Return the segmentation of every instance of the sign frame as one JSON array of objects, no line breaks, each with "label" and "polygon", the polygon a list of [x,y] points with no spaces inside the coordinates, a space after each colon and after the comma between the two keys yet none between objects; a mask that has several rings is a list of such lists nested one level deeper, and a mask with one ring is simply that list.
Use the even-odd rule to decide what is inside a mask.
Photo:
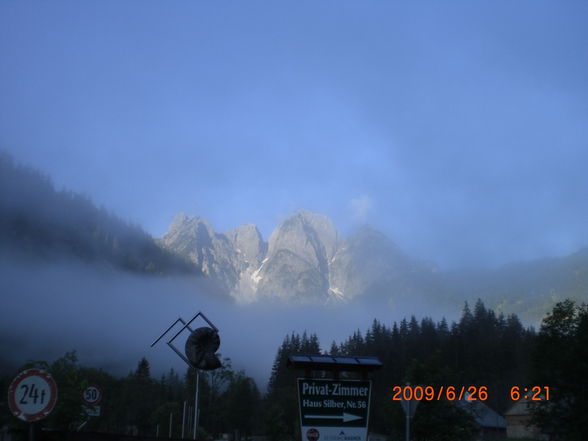
[{"label": "sign frame", "polygon": [[[56,382],[48,372],[39,368],[30,368],[19,373],[12,381],[8,389],[8,402],[11,413],[16,417],[26,422],[34,422],[42,419],[48,416],[54,408],[58,397],[58,390]],[[30,389],[27,388],[23,397],[17,403],[17,390],[21,387],[27,387],[21,383],[32,377],[38,377],[48,385],[49,395],[47,399],[47,404],[39,410],[34,413],[26,413],[20,406],[21,402],[28,394],[33,392],[34,388],[34,382]],[[41,399],[44,399],[43,394]]]}]

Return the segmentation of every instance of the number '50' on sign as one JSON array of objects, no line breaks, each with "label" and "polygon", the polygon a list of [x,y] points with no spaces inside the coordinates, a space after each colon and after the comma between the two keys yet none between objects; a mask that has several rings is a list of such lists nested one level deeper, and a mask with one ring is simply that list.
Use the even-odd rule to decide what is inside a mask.
[{"label": "number '50' on sign", "polygon": [[100,389],[95,385],[91,385],[84,390],[82,395],[84,403],[92,406],[97,405],[101,401],[102,397],[102,393]]}]

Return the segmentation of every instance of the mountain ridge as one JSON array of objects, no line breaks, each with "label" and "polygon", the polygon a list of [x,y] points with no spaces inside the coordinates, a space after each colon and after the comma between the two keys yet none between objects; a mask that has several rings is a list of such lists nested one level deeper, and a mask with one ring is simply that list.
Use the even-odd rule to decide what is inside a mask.
[{"label": "mountain ridge", "polygon": [[0,256],[11,260],[32,259],[43,261],[58,259],[76,259],[86,263],[119,270],[158,275],[188,274],[205,276],[213,282],[211,287],[241,303],[251,303],[256,301],[331,304],[353,302],[360,308],[364,302],[375,301],[388,309],[407,301],[417,311],[423,307],[448,307],[454,310],[465,301],[474,301],[479,298],[496,310],[536,319],[542,317],[558,301],[568,298],[582,302],[588,302],[588,248],[584,247],[565,257],[550,257],[507,264],[498,268],[442,271],[434,264],[408,255],[384,234],[368,226],[361,226],[346,237],[342,236],[328,217],[303,209],[281,220],[266,242],[255,224],[245,224],[219,234],[205,218],[182,213],[176,216],[163,238],[155,239],[137,226],[129,224],[102,208],[97,208],[88,197],[69,191],[57,191],[47,176],[31,168],[19,165],[0,152]]},{"label": "mountain ridge", "polygon": [[[584,248],[568,256],[546,258],[508,264],[492,269],[442,271],[433,263],[413,257],[401,250],[389,237],[368,225],[360,226],[346,237],[341,236],[328,216],[301,209],[279,222],[266,242],[255,225],[246,224],[223,233],[216,233],[204,218],[179,214],[159,242],[161,246],[190,260],[201,269],[203,275],[216,279],[227,293],[239,303],[249,303],[258,301],[330,304],[376,300],[390,307],[406,302],[412,305],[451,306],[480,298],[500,312],[519,314],[534,319],[543,316],[556,302],[568,297],[580,301],[588,301],[588,248]],[[182,243],[181,237],[191,237],[192,250],[186,255],[186,243]]]},{"label": "mountain ridge", "polygon": [[435,272],[436,268],[425,264],[405,254],[385,235],[367,226],[362,226],[348,237],[342,237],[327,216],[306,210],[299,210],[279,222],[266,243],[255,225],[247,224],[224,233],[216,233],[206,220],[197,216],[190,217],[183,213],[178,214],[163,237],[158,241],[163,247],[192,261],[207,276],[215,278],[237,301],[245,303],[262,299],[295,301],[305,303],[329,303],[350,300],[369,291],[371,285],[393,278],[401,278]]}]

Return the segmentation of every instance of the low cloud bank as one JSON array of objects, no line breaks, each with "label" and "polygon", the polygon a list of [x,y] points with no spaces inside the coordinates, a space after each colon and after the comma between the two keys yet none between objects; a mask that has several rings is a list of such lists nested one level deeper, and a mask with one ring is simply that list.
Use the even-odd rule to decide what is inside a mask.
[{"label": "low cloud bank", "polygon": [[[4,364],[19,365],[30,359],[52,360],[73,349],[77,349],[80,362],[85,365],[101,367],[116,375],[127,375],[144,355],[151,361],[153,374],[158,375],[172,368],[185,373],[186,366],[163,341],[151,349],[150,345],[178,316],[188,320],[200,310],[220,329],[222,357],[231,357],[235,369],[243,369],[256,380],[261,388],[265,388],[277,350],[285,336],[292,332],[317,333],[323,349],[328,349],[333,340],[341,342],[359,328],[363,333],[376,317],[386,325],[414,313],[419,318],[428,315],[441,320],[441,311],[427,311],[426,306],[412,305],[401,310],[365,302],[330,307],[256,303],[248,305],[237,305],[226,298],[211,293],[205,280],[194,277],[177,277],[161,278],[141,276],[67,262],[45,264],[0,261],[0,290],[3,299],[0,314],[0,339],[4,352],[1,357]],[[458,310],[444,312],[447,319],[455,318]],[[183,350],[184,339],[178,337],[177,346]],[[198,321],[193,326],[206,324]]]}]

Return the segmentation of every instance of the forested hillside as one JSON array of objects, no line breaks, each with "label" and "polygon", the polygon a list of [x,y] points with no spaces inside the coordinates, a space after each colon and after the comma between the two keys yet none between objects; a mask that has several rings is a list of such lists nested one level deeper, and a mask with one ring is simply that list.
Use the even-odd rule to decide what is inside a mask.
[{"label": "forested hillside", "polygon": [[445,292],[446,304],[454,304],[457,298],[483,298],[486,304],[500,311],[506,311],[517,314],[526,322],[538,322],[558,302],[568,299],[572,299],[579,303],[588,301],[588,248],[583,248],[570,255],[559,257],[550,257],[522,262],[510,263],[494,269],[478,270],[456,270],[443,275],[443,288],[438,292]]},{"label": "forested hillside", "polygon": [[[513,387],[548,386],[552,392],[549,402],[534,402],[534,419],[544,432],[559,435],[558,439],[583,440],[583,428],[588,421],[588,402],[586,398],[588,367],[586,353],[588,333],[588,307],[567,300],[556,305],[551,313],[545,316],[539,332],[524,328],[516,315],[497,315],[478,300],[472,311],[466,303],[460,321],[449,324],[444,320],[436,323],[427,318],[418,320],[413,316],[389,327],[375,320],[370,329],[363,333],[359,330],[341,344],[333,342],[329,351],[330,355],[376,355],[385,366],[374,373],[370,422],[370,431],[391,435],[395,439],[403,439],[404,417],[400,404],[392,399],[392,388],[397,385],[450,386],[469,386],[486,387],[488,394],[487,405],[502,415],[514,402],[510,393]],[[295,353],[318,354],[322,352],[316,335],[302,336],[293,334],[285,339],[277,354],[269,384],[266,407],[269,417],[272,439],[281,439],[297,431],[296,378],[304,374],[286,369],[287,356]],[[450,401],[422,400],[414,417],[413,440],[466,440],[475,438],[476,427],[472,415]]]},{"label": "forested hillside", "polygon": [[[588,308],[568,300],[557,305],[544,319],[540,330],[524,329],[516,316],[497,315],[479,300],[471,311],[467,304],[459,321],[449,324],[444,320],[434,323],[431,319],[411,317],[387,326],[375,320],[365,333],[358,330],[340,344],[333,342],[328,352],[322,349],[317,335],[293,333],[285,337],[277,352],[266,394],[262,396],[256,384],[244,371],[234,371],[228,358],[221,369],[200,373],[200,439],[219,439],[223,433],[237,434],[237,440],[253,435],[265,435],[272,441],[292,441],[300,439],[296,379],[306,374],[286,368],[288,356],[294,354],[367,355],[378,356],[384,367],[373,374],[370,420],[370,431],[401,439],[404,432],[404,416],[399,402],[392,399],[394,386],[409,384],[435,387],[468,386],[484,387],[487,393],[486,405],[503,415],[514,403],[511,393],[513,386],[550,388],[550,400],[534,403],[533,412],[537,423],[547,434],[558,435],[558,439],[574,441],[583,439],[583,429],[588,422],[587,384]],[[104,371],[79,365],[73,352],[51,363],[30,361],[20,367],[0,370],[0,388],[6,389],[18,370],[36,365],[49,370],[58,383],[60,398],[54,412],[43,424],[47,430],[73,430],[86,420],[82,412],[80,395],[88,384],[98,385],[104,392],[101,416],[89,420],[83,430],[116,433],[131,433],[148,436],[168,434],[171,426],[172,436],[180,436],[183,405],[193,406],[194,378],[192,369],[182,375],[172,370],[156,379],[152,376],[148,361],[144,358],[125,378],[115,378]],[[454,441],[475,439],[477,428],[473,414],[451,399],[422,400],[413,419],[412,439],[419,441]],[[25,427],[10,415],[6,405],[0,407],[0,423]]]},{"label": "forested hillside", "polygon": [[[512,402],[509,394],[510,386],[528,383],[531,374],[530,367],[532,349],[536,334],[533,329],[524,329],[516,315],[505,316],[496,314],[478,301],[472,311],[466,303],[460,320],[456,323],[448,324],[444,319],[436,323],[427,317],[420,320],[413,316],[389,327],[375,320],[370,329],[363,333],[359,330],[341,344],[331,343],[329,355],[377,355],[384,365],[383,369],[374,373],[370,430],[401,437],[403,432],[403,414],[399,403],[392,401],[392,388],[396,385],[415,384],[429,385],[434,387],[456,385],[486,386],[488,390],[488,405],[502,414]],[[276,415],[283,415],[280,421],[285,431],[296,430],[295,418],[296,400],[295,378],[302,373],[286,370],[286,356],[293,353],[321,353],[316,335],[310,337],[293,335],[286,338],[278,353],[269,386],[268,397]],[[437,433],[453,433],[456,427],[469,428],[464,439],[473,429],[471,416],[448,401],[421,402],[415,420],[415,440],[429,432],[433,426]]]},{"label": "forested hillside", "polygon": [[0,153],[0,242],[2,251],[10,254],[12,258],[28,258],[52,260],[59,258],[73,258],[88,262],[97,263],[125,270],[155,274],[176,273],[195,273],[198,269],[169,252],[161,249],[150,236],[139,227],[125,222],[103,208],[97,208],[88,197],[68,191],[57,191],[48,177],[33,169],[15,163],[9,155]]}]

